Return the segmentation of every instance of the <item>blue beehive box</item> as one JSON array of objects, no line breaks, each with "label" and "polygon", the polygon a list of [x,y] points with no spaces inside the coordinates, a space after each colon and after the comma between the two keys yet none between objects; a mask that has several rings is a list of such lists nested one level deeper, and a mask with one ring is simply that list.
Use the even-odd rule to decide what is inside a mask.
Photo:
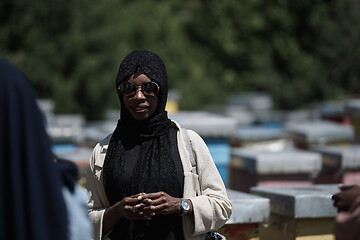
[{"label": "blue beehive box", "polygon": [[228,166],[230,161],[230,157],[231,151],[229,141],[227,138],[205,138],[204,140],[208,147],[216,165],[219,172],[223,180],[225,185],[227,186],[228,178]]},{"label": "blue beehive box", "polygon": [[207,145],[215,163],[220,174],[224,182],[225,186],[227,186],[228,180],[228,167],[230,163],[230,156],[231,152],[230,145],[230,138],[234,133],[236,129],[237,124],[235,119],[230,117],[225,116],[201,111],[183,111],[170,115],[170,118],[178,122],[182,127],[194,130],[196,132],[202,137]]}]

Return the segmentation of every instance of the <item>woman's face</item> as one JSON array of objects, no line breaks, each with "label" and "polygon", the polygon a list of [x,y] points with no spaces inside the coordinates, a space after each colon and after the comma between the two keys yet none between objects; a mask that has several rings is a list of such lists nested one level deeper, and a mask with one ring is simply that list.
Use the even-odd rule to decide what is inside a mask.
[{"label": "woman's face", "polygon": [[152,82],[146,75],[142,74],[135,77],[132,74],[128,81],[131,82],[138,86],[134,95],[132,96],[122,96],[123,102],[127,110],[130,114],[135,120],[145,120],[149,118],[155,111],[157,107],[158,103],[158,95],[152,96],[144,95],[143,91],[139,86],[147,82]]}]

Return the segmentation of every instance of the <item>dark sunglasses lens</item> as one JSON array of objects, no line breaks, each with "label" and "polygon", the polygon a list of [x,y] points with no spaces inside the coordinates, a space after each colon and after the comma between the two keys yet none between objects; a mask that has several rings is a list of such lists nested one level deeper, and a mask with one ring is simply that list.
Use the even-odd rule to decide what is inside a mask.
[{"label": "dark sunglasses lens", "polygon": [[119,87],[119,90],[122,95],[126,97],[129,96],[134,95],[136,92],[136,85],[133,83],[127,82],[122,83]]},{"label": "dark sunglasses lens", "polygon": [[142,85],[142,90],[144,94],[150,96],[154,96],[158,94],[158,88],[157,84],[156,84],[153,82],[147,82]]},{"label": "dark sunglasses lens", "polygon": [[[137,90],[137,85],[131,82],[124,82],[118,88],[121,95],[125,97],[131,97],[135,95]],[[145,96],[153,97],[157,95],[159,90],[159,88],[157,84],[153,82],[146,82],[141,86],[141,90]]]}]

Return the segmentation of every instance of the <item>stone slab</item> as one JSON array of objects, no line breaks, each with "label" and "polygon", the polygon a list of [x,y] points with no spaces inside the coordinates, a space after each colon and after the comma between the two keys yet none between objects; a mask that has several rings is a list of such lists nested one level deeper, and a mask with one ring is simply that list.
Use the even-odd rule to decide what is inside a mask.
[{"label": "stone slab", "polygon": [[310,150],[320,153],[324,156],[325,161],[322,163],[325,165],[324,167],[332,168],[337,167],[343,169],[359,169],[360,167],[360,145],[358,144],[350,144],[352,145],[334,146],[330,146],[314,147]]},{"label": "stone slab", "polygon": [[337,184],[318,184],[320,185],[285,187],[274,187],[270,188],[260,187],[253,187],[250,193],[271,199],[270,200],[270,211],[273,213],[294,218],[318,218],[335,217],[337,213],[332,201],[331,196],[336,193],[339,192]]},{"label": "stone slab", "polygon": [[223,137],[227,138],[232,136],[236,129],[237,122],[234,118],[228,117],[221,115],[203,111],[181,111],[169,115],[170,119],[174,120],[179,123],[182,127],[194,130],[196,132],[204,138],[211,137]]},{"label": "stone slab", "polygon": [[264,151],[252,149],[233,148],[231,155],[231,167],[241,169],[259,174],[275,174],[304,173],[315,173],[321,170],[322,159],[321,158],[321,154],[307,151],[302,151],[295,149],[279,151],[279,152]]},{"label": "stone slab", "polygon": [[354,129],[350,126],[328,121],[316,120],[318,121],[312,121],[304,122],[300,124],[297,122],[292,123],[292,122],[287,123],[284,128],[289,134],[297,135],[302,137],[305,142],[312,144],[328,144],[334,142],[351,142],[355,136]]},{"label": "stone slab", "polygon": [[268,219],[270,211],[270,203],[269,199],[252,194],[245,193],[228,189],[227,190],[228,196],[233,205],[232,207],[233,211],[231,216],[227,223],[228,224],[251,223],[258,223],[266,221]]}]

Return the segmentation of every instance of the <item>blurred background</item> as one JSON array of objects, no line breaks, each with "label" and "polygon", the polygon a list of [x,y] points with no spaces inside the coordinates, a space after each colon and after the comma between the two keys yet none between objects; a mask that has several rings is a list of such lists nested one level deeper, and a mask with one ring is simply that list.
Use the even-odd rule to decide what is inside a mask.
[{"label": "blurred background", "polygon": [[[338,191],[337,183],[360,184],[360,0],[247,0],[166,0],[102,0],[98,1],[80,0],[1,0],[0,5],[0,55],[14,64],[29,77],[38,96],[40,106],[45,115],[47,129],[54,143],[53,150],[61,158],[73,161],[80,167],[80,184],[85,185],[85,172],[92,149],[96,143],[114,130],[119,116],[119,103],[115,86],[115,80],[120,62],[127,54],[136,49],[148,49],[160,55],[167,67],[170,89],[167,109],[171,118],[179,122],[182,127],[193,129],[204,139],[227,188],[234,207],[232,218],[222,230],[231,240],[268,239],[295,239],[294,234],[316,237],[307,239],[332,239],[332,223],[337,213],[329,197]],[[306,221],[306,233],[290,227],[288,215],[295,221]],[[290,202],[301,209],[278,212]],[[290,198],[277,201],[278,191]],[[237,193],[256,193],[265,199]],[[279,217],[272,216],[284,216],[283,225],[278,224]],[[270,187],[281,187],[274,190]]]},{"label": "blurred background", "polygon": [[226,0],[166,0],[135,0],[131,1],[111,0],[94,1],[84,0],[34,0],[30,2],[23,0],[2,0],[0,4],[0,53],[26,73],[31,80],[39,97],[54,100],[54,113],[81,113],[86,120],[97,120],[103,118],[107,109],[119,108],[114,83],[118,67],[122,59],[133,49],[149,49],[159,54],[166,63],[171,88],[179,101],[179,108],[184,110],[221,109],[231,95],[250,91],[265,92],[272,96],[274,109],[289,110],[307,107],[324,100],[339,100],[359,94],[360,58],[360,2],[355,0],[304,1],[278,0],[256,0],[248,1]]},{"label": "blurred background", "polygon": [[[45,114],[49,133],[54,141],[54,151],[65,158],[80,161],[85,167],[93,145],[115,129],[119,114],[119,103],[115,86],[115,80],[119,64],[126,55],[136,49],[147,49],[155,52],[162,57],[167,67],[170,89],[167,109],[171,118],[177,120],[181,125],[195,130],[205,139],[227,186],[230,179],[232,148],[242,148],[256,145],[256,149],[276,151],[292,148],[309,149],[313,143],[324,145],[331,142],[353,142],[360,134],[360,129],[355,135],[349,113],[357,113],[360,108],[356,102],[346,108],[346,103],[360,96],[360,2],[356,0],[302,1],[280,0],[254,0],[248,1],[226,0],[169,0],[165,1],[145,0],[122,1],[116,0],[91,1],[87,0],[34,0],[30,2],[23,0],[3,0],[0,4],[0,55],[13,63],[29,77],[38,95],[40,107]],[[307,129],[296,129],[303,121],[328,120],[341,125],[339,130],[332,132],[322,124],[317,123]],[[317,135],[308,137],[309,132]],[[341,134],[345,135],[339,140]]]}]

